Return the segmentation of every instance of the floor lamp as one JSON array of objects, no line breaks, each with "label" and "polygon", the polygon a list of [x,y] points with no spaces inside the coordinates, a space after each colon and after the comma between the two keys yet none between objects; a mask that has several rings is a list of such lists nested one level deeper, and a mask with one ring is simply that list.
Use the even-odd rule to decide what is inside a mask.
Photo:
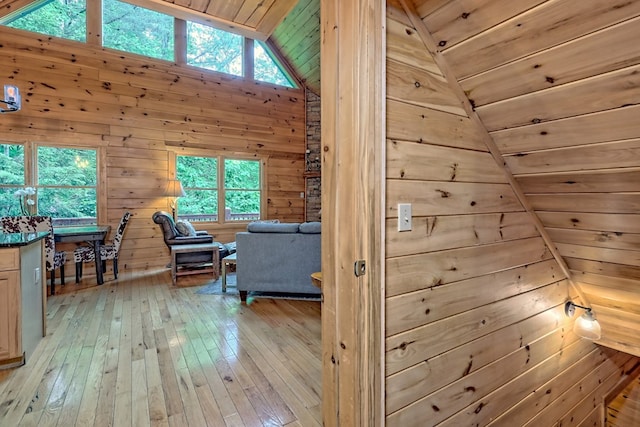
[{"label": "floor lamp", "polygon": [[185,192],[180,181],[176,179],[172,179],[167,182],[165,189],[165,196],[171,198],[170,206],[172,210],[173,217],[175,223],[176,220],[176,214],[177,198],[186,196]]}]

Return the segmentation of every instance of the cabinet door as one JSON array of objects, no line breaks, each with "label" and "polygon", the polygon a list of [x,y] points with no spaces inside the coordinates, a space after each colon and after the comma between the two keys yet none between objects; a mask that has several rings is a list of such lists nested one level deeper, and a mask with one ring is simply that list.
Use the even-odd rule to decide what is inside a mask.
[{"label": "cabinet door", "polygon": [[18,271],[0,271],[0,360],[15,358],[21,356],[21,339],[19,319],[20,319],[20,290],[19,281],[20,277]]}]

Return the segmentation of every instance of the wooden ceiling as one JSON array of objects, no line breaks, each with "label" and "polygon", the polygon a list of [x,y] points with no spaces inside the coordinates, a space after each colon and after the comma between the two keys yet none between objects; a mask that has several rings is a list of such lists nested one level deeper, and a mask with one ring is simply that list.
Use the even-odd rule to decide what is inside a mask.
[{"label": "wooden ceiling", "polygon": [[227,0],[223,1],[215,0],[123,0],[129,3],[171,15],[179,18],[209,25],[263,41],[268,38],[296,4],[298,0]]},{"label": "wooden ceiling", "polygon": [[569,268],[572,276],[594,309],[603,329],[602,344],[640,356],[640,187],[640,49],[637,42],[640,36],[640,1],[616,0],[532,0],[502,1],[474,0],[415,0],[416,10],[439,47],[439,52],[500,151],[508,167]]}]

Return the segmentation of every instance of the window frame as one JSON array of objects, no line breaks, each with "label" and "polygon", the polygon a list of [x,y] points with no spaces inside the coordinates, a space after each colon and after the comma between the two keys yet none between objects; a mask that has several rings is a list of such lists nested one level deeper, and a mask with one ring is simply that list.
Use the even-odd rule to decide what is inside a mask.
[{"label": "window frame", "polygon": [[[2,188],[16,188],[33,187],[37,191],[41,188],[87,188],[86,186],[82,187],[76,186],[43,186],[38,184],[38,147],[44,147],[62,149],[73,149],[90,150],[96,152],[96,183],[95,187],[96,197],[96,212],[95,223],[99,224],[101,219],[106,214],[105,208],[101,202],[103,198],[102,189],[103,188],[102,177],[106,176],[103,170],[105,152],[103,147],[94,147],[87,145],[77,144],[58,144],[54,142],[35,141],[19,142],[4,140],[0,140],[0,143],[8,145],[19,145],[23,146],[24,152],[24,184],[19,186],[15,184],[3,184]],[[53,218],[53,225],[81,225],[87,223],[82,221],[74,220],[74,218]],[[35,202],[35,206],[31,212],[34,215],[37,211],[39,202],[37,196]]]},{"label": "window frame", "polygon": [[[96,211],[95,224],[99,223],[100,213],[100,148],[80,145],[70,145],[41,142],[33,142],[30,151],[31,170],[27,180],[31,182],[31,185],[27,184],[27,186],[31,186],[35,188],[37,194],[41,188],[64,189],[87,188],[95,188],[91,186],[45,185],[40,185],[38,177],[38,148],[43,147],[58,149],[70,149],[94,151],[96,158],[96,174],[95,195]],[[52,216],[52,221],[53,225],[77,225],[94,224],[91,222],[81,221],[75,218],[56,218]],[[39,212],[39,198],[36,198],[36,204],[35,206],[36,212]],[[25,160],[26,158],[26,149],[25,151]]]},{"label": "window frame", "polygon": [[[225,171],[225,160],[234,160],[257,161],[260,167],[259,176],[260,209],[259,218],[264,220],[267,210],[267,189],[266,182],[267,156],[259,156],[236,153],[225,153],[205,151],[193,149],[177,152],[173,152],[170,161],[170,175],[169,179],[181,179],[177,175],[177,160],[178,156],[189,157],[205,157],[217,159],[217,192],[218,202],[217,221],[198,221],[198,224],[216,224],[220,225],[239,224],[245,224],[253,221],[253,219],[241,220],[226,220],[225,211],[226,204],[224,175]],[[178,198],[176,206],[176,218],[180,221],[180,202]]]}]

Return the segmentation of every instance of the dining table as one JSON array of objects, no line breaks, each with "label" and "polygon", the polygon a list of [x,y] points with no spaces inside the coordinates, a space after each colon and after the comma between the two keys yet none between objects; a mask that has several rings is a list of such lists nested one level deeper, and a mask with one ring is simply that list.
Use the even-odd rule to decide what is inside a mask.
[{"label": "dining table", "polygon": [[55,242],[66,243],[75,243],[84,242],[88,244],[93,248],[95,257],[96,276],[98,285],[104,284],[103,273],[103,262],[100,255],[100,246],[104,244],[105,239],[111,228],[109,225],[80,225],[78,226],[53,226],[53,233]]}]

